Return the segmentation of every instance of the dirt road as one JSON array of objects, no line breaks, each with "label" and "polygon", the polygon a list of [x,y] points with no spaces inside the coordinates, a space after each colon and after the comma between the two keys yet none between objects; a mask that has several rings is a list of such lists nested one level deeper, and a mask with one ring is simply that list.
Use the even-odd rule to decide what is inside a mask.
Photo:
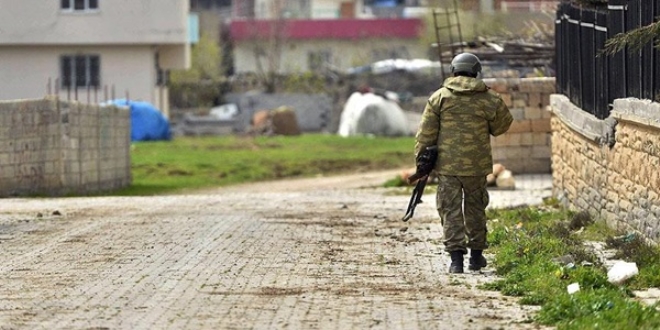
[{"label": "dirt road", "polygon": [[130,198],[110,197],[43,199],[0,199],[0,329],[467,329],[537,329],[527,322],[531,309],[517,305],[516,300],[478,289],[478,285],[495,278],[488,272],[449,276],[446,272],[448,259],[442,252],[441,229],[433,207],[433,196],[428,196],[409,223],[400,222],[408,197],[374,186],[391,177],[391,172],[336,178],[321,178],[284,182],[254,184],[181,195]]}]

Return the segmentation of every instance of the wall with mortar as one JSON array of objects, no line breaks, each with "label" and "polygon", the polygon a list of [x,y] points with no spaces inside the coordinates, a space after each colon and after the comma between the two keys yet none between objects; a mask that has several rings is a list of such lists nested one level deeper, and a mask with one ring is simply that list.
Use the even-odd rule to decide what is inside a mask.
[{"label": "wall with mortar", "polygon": [[562,95],[551,95],[552,125],[552,149],[553,195],[566,205],[574,209],[587,211],[596,218],[605,220],[610,227],[624,231],[633,231],[654,242],[660,243],[660,145],[660,104],[646,100],[630,99],[619,99],[614,101],[610,117],[604,120],[600,120],[573,105],[568,98]]},{"label": "wall with mortar", "polygon": [[39,100],[0,101],[0,197],[28,195],[42,195],[51,196],[71,194],[89,194],[117,189],[128,186],[131,182],[130,165],[130,113],[128,109],[61,101],[54,99],[43,99]]},{"label": "wall with mortar", "polygon": [[500,78],[484,79],[485,84],[501,95],[505,103],[509,108],[514,120],[509,130],[503,135],[491,138],[493,157],[494,163],[500,163],[515,174],[528,173],[551,173],[551,130],[550,121],[551,113],[547,110],[551,93],[555,93],[555,78],[516,78],[510,79]]}]

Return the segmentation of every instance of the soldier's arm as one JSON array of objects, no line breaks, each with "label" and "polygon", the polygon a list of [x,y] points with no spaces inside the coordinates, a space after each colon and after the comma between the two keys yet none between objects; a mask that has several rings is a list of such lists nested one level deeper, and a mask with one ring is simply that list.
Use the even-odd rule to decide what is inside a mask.
[{"label": "soldier's arm", "polygon": [[416,135],[415,154],[415,158],[424,147],[436,145],[438,136],[440,122],[438,104],[440,104],[439,97],[434,95],[428,100],[422,115],[421,121]]},{"label": "soldier's arm", "polygon": [[500,135],[504,133],[508,130],[510,126],[513,121],[513,118],[508,108],[500,97],[498,100],[498,106],[496,110],[495,116],[493,120],[489,122],[489,131],[491,135],[496,136]]}]

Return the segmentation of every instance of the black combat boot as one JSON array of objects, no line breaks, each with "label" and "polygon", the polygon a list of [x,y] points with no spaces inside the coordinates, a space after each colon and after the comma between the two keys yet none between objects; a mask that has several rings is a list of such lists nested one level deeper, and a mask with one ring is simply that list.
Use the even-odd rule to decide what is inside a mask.
[{"label": "black combat boot", "polygon": [[450,267],[449,269],[449,273],[464,273],[464,265],[463,267],[464,260],[463,255],[464,255],[463,251],[452,251],[451,253],[450,251],[451,261]]},{"label": "black combat boot", "polygon": [[487,266],[487,262],[484,256],[483,255],[483,250],[474,250],[474,249],[469,252],[471,252],[471,256],[470,256],[468,269],[473,271],[477,271]]}]

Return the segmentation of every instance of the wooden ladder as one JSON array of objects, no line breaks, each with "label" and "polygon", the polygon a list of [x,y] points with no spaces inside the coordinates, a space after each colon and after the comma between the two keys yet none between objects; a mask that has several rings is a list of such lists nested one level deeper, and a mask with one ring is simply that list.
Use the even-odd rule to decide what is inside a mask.
[{"label": "wooden ladder", "polygon": [[436,46],[438,54],[438,58],[441,66],[442,81],[451,75],[449,65],[454,56],[463,52],[463,44],[460,21],[458,13],[457,0],[453,0],[450,5],[443,8],[437,8],[433,9],[433,15],[436,38]]}]

